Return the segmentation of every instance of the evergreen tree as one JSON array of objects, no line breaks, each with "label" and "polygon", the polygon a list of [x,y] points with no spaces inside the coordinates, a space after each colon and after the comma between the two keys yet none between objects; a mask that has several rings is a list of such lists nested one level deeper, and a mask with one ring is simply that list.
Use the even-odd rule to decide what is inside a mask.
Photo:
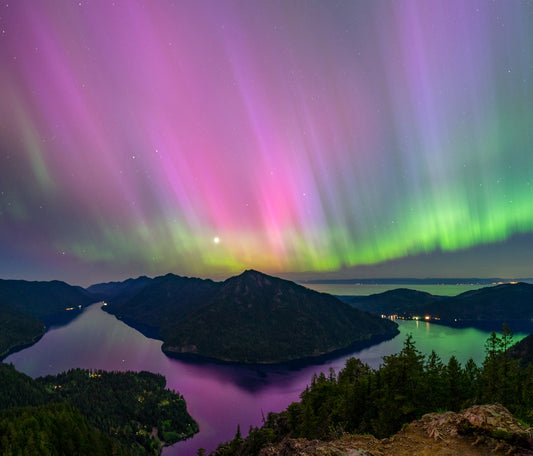
[{"label": "evergreen tree", "polygon": [[262,428],[254,429],[239,447],[230,448],[229,444],[221,444],[215,454],[219,456],[242,455],[256,455],[268,443],[278,443],[287,437],[301,437],[309,439],[337,438],[343,433],[370,433],[378,437],[387,437],[398,431],[404,424],[419,418],[425,413],[445,409],[457,411],[473,404],[500,402],[519,418],[529,423],[533,422],[533,365],[521,369],[518,362],[508,357],[507,351],[512,340],[512,333],[504,328],[500,334],[492,333],[485,343],[486,357],[480,369],[471,358],[463,367],[453,355],[445,366],[435,352],[426,357],[417,350],[411,335],[406,338],[403,348],[399,353],[384,357],[382,366],[376,371],[355,358],[348,359],[345,367],[337,375],[332,371],[313,376],[310,384],[301,395],[301,401],[290,405],[287,410],[278,414],[269,414]]},{"label": "evergreen tree", "polygon": [[380,375],[383,379],[383,389],[382,394],[378,401],[378,407],[379,411],[375,429],[378,436],[390,435],[400,426],[413,420],[421,410],[422,395],[420,394],[424,373],[424,357],[415,347],[412,334],[408,334],[400,353],[384,357],[384,363],[380,370]]},{"label": "evergreen tree", "polygon": [[434,410],[441,407],[443,403],[445,403],[448,396],[446,377],[445,374],[447,373],[445,367],[440,358],[433,350],[428,357],[425,364],[425,375],[423,380],[425,387],[422,393],[425,395],[426,407]]},{"label": "evergreen tree", "polygon": [[459,411],[465,404],[468,399],[467,392],[467,380],[466,375],[456,357],[452,356],[449,360],[445,370],[446,375],[445,376],[447,386],[446,391],[446,399],[444,402],[446,405],[446,409],[455,411]]}]

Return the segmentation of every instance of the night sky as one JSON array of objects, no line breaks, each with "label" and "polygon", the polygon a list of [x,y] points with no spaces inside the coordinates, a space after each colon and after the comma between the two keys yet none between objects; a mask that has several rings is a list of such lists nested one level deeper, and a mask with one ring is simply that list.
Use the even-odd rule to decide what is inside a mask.
[{"label": "night sky", "polygon": [[82,285],[146,274],[151,276],[171,272],[182,275],[223,278],[249,268],[293,278],[340,277],[533,277],[533,5],[531,1],[426,0],[412,1],[352,0],[214,1],[180,0],[0,0],[0,278],[59,279]]}]

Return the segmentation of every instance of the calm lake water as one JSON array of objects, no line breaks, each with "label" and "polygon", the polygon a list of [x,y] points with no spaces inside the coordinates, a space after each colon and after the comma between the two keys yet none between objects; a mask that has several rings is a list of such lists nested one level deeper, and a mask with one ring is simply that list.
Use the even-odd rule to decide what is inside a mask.
[{"label": "calm lake water", "polygon": [[[161,341],[148,338],[102,310],[99,303],[85,309],[81,315],[65,326],[50,329],[38,343],[7,358],[5,362],[14,364],[17,369],[33,377],[58,373],[75,367],[112,370],[146,370],[163,374],[167,379],[167,387],[184,394],[190,414],[199,422],[200,432],[194,438],[165,449],[164,456],[184,455],[195,455],[199,446],[211,451],[221,442],[233,438],[238,424],[246,435],[250,425],[256,426],[261,423],[262,413],[266,414],[270,411],[281,411],[290,403],[297,400],[315,372],[327,371],[331,366],[337,371],[341,369],[349,356],[355,356],[374,367],[379,367],[383,356],[398,352],[402,347],[406,334],[412,333],[421,352],[428,353],[434,350],[446,361],[454,354],[462,364],[471,357],[479,364],[484,358],[483,345],[489,333],[475,329],[456,329],[422,322],[408,321],[400,322],[400,335],[391,340],[348,355],[303,368],[234,366],[202,362],[189,362],[167,358],[161,351]],[[525,334],[516,334],[514,339],[519,340]]]}]

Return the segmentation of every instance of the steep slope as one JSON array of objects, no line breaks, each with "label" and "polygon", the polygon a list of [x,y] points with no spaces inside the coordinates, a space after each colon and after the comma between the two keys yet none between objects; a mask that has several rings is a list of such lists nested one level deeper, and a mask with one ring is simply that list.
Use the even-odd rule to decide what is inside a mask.
[{"label": "steep slope", "polygon": [[15,351],[35,342],[44,334],[46,326],[52,323],[69,321],[77,315],[79,310],[95,301],[94,297],[81,287],[71,286],[61,281],[41,282],[34,282],[22,280],[0,280],[0,359]]},{"label": "steep slope", "polygon": [[397,289],[364,297],[355,297],[346,299],[347,302],[357,308],[377,314],[396,315],[408,317],[427,315],[440,318],[443,322],[456,320],[475,322],[481,322],[486,321],[499,322],[515,320],[528,321],[533,320],[533,284],[523,283],[508,283],[491,287],[487,287],[466,292],[453,297],[439,296],[407,289]]},{"label": "steep slope", "polygon": [[[112,372],[75,369],[56,375],[34,379],[18,371],[11,365],[0,363],[0,454],[53,454],[64,455],[68,454],[115,455],[123,454],[156,455],[160,453],[162,445],[169,445],[192,436],[198,431],[198,425],[187,411],[185,399],[180,394],[166,388],[166,379],[161,375],[148,372]],[[97,449],[97,442],[101,437],[106,441],[108,448]],[[129,451],[116,451],[122,448]]]},{"label": "steep slope", "polygon": [[0,363],[0,411],[11,408],[20,407],[41,405],[50,401],[50,396],[43,386],[27,375],[16,370],[13,365]]},{"label": "steep slope", "polygon": [[520,359],[522,365],[533,364],[533,334],[531,334],[519,342],[511,347],[508,352],[510,356],[516,359]]},{"label": "steep slope", "polygon": [[409,317],[426,313],[431,311],[435,308],[436,304],[441,302],[447,298],[440,296],[435,296],[429,293],[404,288],[400,288],[368,296],[361,296],[348,302],[360,309],[379,315],[383,314],[388,315],[397,315]]},{"label": "steep slope", "polygon": [[0,360],[12,352],[25,346],[35,342],[45,333],[45,327],[43,323],[34,318],[16,311],[4,304],[0,304]]},{"label": "steep slope", "polygon": [[448,299],[445,308],[447,311],[445,318],[449,318],[455,315],[460,315],[460,318],[478,320],[533,319],[533,284],[520,282],[503,284],[492,287],[487,287],[477,290],[469,291]]},{"label": "steep slope", "polygon": [[68,308],[90,305],[96,299],[88,292],[82,288],[77,286],[72,286],[64,282],[58,281],[39,282],[20,280],[4,280],[0,279],[0,301],[15,310],[24,314],[41,319],[63,313]]},{"label": "steep slope", "polygon": [[90,425],[86,417],[70,405],[65,403],[61,404],[56,403],[37,406],[12,409],[0,411],[0,434],[2,438],[0,442],[0,455],[43,455],[90,454],[94,456],[112,455],[117,456],[141,456],[146,453],[131,445],[126,445]]},{"label": "steep slope", "polygon": [[163,350],[168,354],[192,354],[231,362],[260,363],[280,362],[321,355],[345,348],[357,342],[370,341],[372,337],[391,337],[397,333],[397,327],[393,322],[375,317],[347,305],[330,295],[313,291],[289,281],[269,276],[253,270],[249,270],[240,275],[226,280],[207,304],[177,321],[162,328],[161,335],[164,341]]},{"label": "steep slope", "polygon": [[133,297],[145,287],[152,283],[152,279],[145,276],[141,276],[135,279],[131,278],[121,282],[111,282],[95,284],[88,287],[86,290],[100,299],[108,300],[117,298],[119,296],[124,300]]},{"label": "steep slope", "polygon": [[152,279],[140,278],[135,282],[130,283],[108,299],[108,304],[104,309],[131,324],[148,326],[158,330],[174,322],[193,310],[205,304],[220,288],[221,284],[208,280],[196,278],[181,277],[173,274],[168,274]]}]

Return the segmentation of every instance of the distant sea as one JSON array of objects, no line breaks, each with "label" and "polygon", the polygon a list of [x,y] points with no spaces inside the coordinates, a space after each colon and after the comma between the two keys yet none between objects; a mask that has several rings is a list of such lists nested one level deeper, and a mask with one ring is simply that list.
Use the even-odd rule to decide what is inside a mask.
[{"label": "distant sea", "polygon": [[335,295],[356,296],[364,296],[381,293],[390,290],[401,288],[406,288],[420,291],[427,292],[433,295],[448,296],[454,296],[464,292],[478,289],[494,285],[488,284],[471,283],[459,284],[400,284],[396,283],[392,284],[369,284],[347,283],[299,283],[302,285],[313,290],[327,293]]}]

